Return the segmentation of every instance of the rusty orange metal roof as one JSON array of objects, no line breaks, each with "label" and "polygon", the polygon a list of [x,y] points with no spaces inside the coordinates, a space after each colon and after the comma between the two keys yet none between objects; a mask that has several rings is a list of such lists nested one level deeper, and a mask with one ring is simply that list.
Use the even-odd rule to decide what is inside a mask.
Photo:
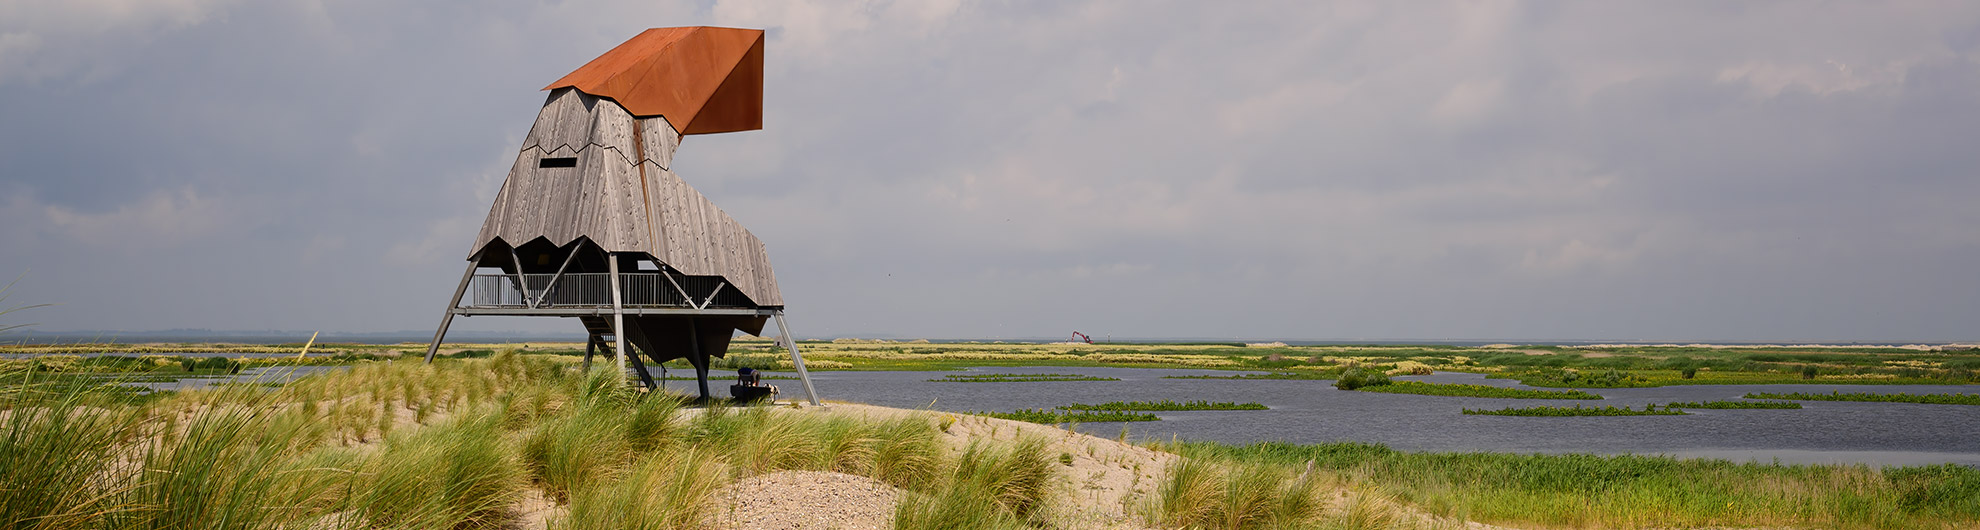
[{"label": "rusty orange metal roof", "polygon": [[663,116],[682,134],[704,134],[761,129],[762,123],[763,65],[763,30],[713,27],[650,28],[547,86],[545,90],[573,87],[585,93],[613,99],[637,117]]}]

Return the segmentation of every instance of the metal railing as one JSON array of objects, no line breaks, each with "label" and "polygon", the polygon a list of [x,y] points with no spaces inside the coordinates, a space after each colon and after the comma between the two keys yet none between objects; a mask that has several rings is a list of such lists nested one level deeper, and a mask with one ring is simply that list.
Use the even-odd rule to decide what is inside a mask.
[{"label": "metal railing", "polygon": [[[560,276],[552,274],[476,274],[470,286],[472,296],[465,305],[471,307],[516,308],[578,307],[609,307],[613,304],[610,275],[606,273],[567,273]],[[678,275],[670,278],[660,273],[624,273],[619,276],[622,305],[629,307],[700,307],[753,307],[747,298],[719,277]]]}]

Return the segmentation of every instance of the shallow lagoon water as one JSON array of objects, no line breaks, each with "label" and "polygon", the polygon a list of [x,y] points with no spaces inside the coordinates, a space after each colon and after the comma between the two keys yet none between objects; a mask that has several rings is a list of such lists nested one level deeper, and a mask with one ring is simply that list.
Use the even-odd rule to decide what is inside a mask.
[{"label": "shallow lagoon water", "polygon": [[[1640,407],[1645,404],[1736,399],[1749,392],[1977,393],[1980,387],[1945,385],[1696,385],[1625,389],[1583,389],[1604,396],[1604,400],[1543,400],[1448,397],[1340,391],[1330,381],[1167,379],[1168,375],[1231,375],[1229,371],[1161,369],[1041,367],[996,367],[957,372],[818,372],[811,375],[822,398],[894,407],[954,411],[996,411],[1127,400],[1202,400],[1264,403],[1273,410],[1156,412],[1162,422],[1079,424],[1078,431],[1115,438],[1126,424],[1133,439],[1209,440],[1230,443],[1273,441],[1308,443],[1343,441],[1373,442],[1408,451],[1477,451],[1547,453],[1641,454],[1790,463],[1863,463],[1877,465],[1959,464],[1980,467],[1980,406],[1808,401],[1801,410],[1693,410],[1689,416],[1581,417],[1549,418],[1462,415],[1461,409],[1584,404]],[[956,373],[1063,373],[1115,377],[1121,381],[1088,382],[949,383],[927,381]],[[1396,379],[1528,388],[1513,381],[1463,373],[1442,373]],[[801,397],[802,387],[794,381],[777,381],[787,398]]]}]

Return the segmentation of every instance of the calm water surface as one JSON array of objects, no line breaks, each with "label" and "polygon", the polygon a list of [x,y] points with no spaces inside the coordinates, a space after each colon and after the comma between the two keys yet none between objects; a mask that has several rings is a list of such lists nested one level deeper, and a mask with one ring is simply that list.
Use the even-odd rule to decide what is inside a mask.
[{"label": "calm water surface", "polygon": [[[1834,402],[1804,402],[1802,410],[1697,410],[1686,416],[1587,417],[1541,418],[1461,415],[1461,408],[1589,404],[1639,407],[1645,404],[1736,399],[1749,392],[1975,393],[1980,387],[1911,385],[1709,385],[1587,390],[1605,397],[1601,401],[1467,398],[1338,391],[1327,381],[1164,379],[1168,375],[1231,375],[1229,371],[1113,368],[997,367],[958,372],[819,372],[811,375],[822,398],[886,406],[954,411],[996,411],[1127,400],[1201,400],[1263,403],[1273,410],[1156,412],[1162,422],[1085,424],[1078,430],[1105,437],[1118,436],[1124,424],[1135,439],[1210,440],[1231,443],[1274,441],[1309,443],[1340,441],[1373,442],[1408,451],[1485,451],[1551,453],[1650,454],[1795,463],[1862,463],[1886,465],[1953,463],[1980,467],[1980,406]],[[1111,382],[953,383],[927,381],[954,373],[1067,373],[1120,378]],[[1527,388],[1513,380],[1486,379],[1482,374],[1440,373],[1396,379]],[[775,381],[788,397],[800,397],[803,388],[795,381]]]}]

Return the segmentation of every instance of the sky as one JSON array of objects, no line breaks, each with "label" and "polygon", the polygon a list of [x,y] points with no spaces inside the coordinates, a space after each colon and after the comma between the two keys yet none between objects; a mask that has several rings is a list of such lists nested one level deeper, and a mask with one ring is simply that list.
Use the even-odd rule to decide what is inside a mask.
[{"label": "sky", "polygon": [[[688,137],[672,169],[765,242],[797,336],[971,338],[1069,336],[1322,339],[1555,339],[1685,341],[1948,341],[1980,339],[1980,2],[1140,2],[482,1],[8,0],[0,3],[0,281],[19,279],[0,306],[57,304],[0,316],[35,330],[432,330],[459,279],[475,235],[553,81],[647,27],[714,25],[767,29],[764,130]],[[457,321],[454,329],[582,332],[573,320],[478,317]]]}]

